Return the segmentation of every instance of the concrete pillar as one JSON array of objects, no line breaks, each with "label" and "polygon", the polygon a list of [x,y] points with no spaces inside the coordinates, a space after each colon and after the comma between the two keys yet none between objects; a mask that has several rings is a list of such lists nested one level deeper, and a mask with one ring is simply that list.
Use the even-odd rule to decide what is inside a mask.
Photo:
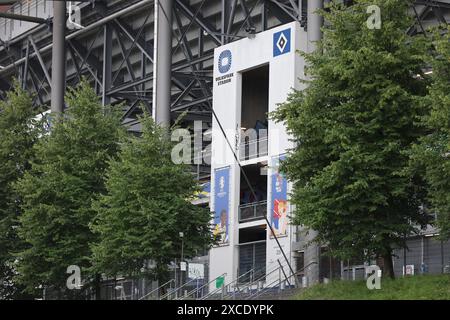
[{"label": "concrete pillar", "polygon": [[54,1],[53,4],[54,15],[53,22],[53,37],[52,60],[52,72],[51,109],[52,113],[62,113],[64,108],[64,98],[66,83],[65,65],[66,65],[65,35],[66,21],[66,3],[63,1]]},{"label": "concrete pillar", "polygon": [[171,78],[172,56],[172,16],[173,0],[155,0],[155,24],[154,53],[154,69],[153,92],[153,117],[158,125],[170,126],[171,91]]},{"label": "concrete pillar", "polygon": [[308,51],[311,52],[315,51],[317,47],[316,42],[322,39],[322,35],[321,28],[323,24],[323,17],[317,14],[316,11],[323,8],[323,0],[307,0],[307,25],[308,47]]},{"label": "concrete pillar", "polygon": [[[308,47],[308,52],[314,52],[317,48],[317,43],[322,37],[321,28],[323,24],[323,18],[315,12],[323,7],[323,0],[307,0],[307,25]],[[305,265],[309,265],[305,271],[305,276],[307,277],[308,285],[311,285],[319,281],[320,246],[313,244],[305,248]],[[317,237],[317,232],[311,229],[305,237],[305,242],[309,242]]]}]

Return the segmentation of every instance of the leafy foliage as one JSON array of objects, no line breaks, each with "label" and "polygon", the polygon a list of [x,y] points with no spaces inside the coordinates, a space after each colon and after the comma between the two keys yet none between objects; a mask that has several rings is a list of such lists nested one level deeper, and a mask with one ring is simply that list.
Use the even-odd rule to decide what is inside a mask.
[{"label": "leafy foliage", "polygon": [[199,187],[186,166],[174,164],[171,159],[171,142],[165,138],[165,131],[156,125],[150,117],[146,116],[142,118],[143,132],[142,137],[124,137],[121,142],[121,149],[118,159],[110,161],[106,185],[107,191],[95,204],[98,215],[92,227],[102,240],[92,248],[94,253],[93,260],[96,269],[111,276],[122,275],[134,276],[142,272],[151,273],[160,279],[166,275],[168,263],[181,256],[181,240],[179,232],[184,232],[184,249],[185,257],[191,257],[210,244],[211,239],[209,211],[191,204],[190,199]]},{"label": "leafy foliage", "polygon": [[104,175],[108,165],[108,159],[117,153],[120,130],[120,122],[117,114],[102,107],[95,93],[86,82],[82,82],[78,87],[69,91],[65,100],[69,107],[64,117],[55,117],[52,122],[51,133],[41,138],[35,147],[36,157],[31,168],[17,184],[17,189],[23,198],[23,214],[20,219],[19,235],[28,246],[18,254],[19,262],[19,278],[29,292],[35,292],[38,286],[50,287],[54,290],[64,294],[67,276],[66,271],[69,265],[78,265],[83,271],[90,267],[91,244],[96,241],[96,237],[88,227],[96,213],[92,208],[92,201],[105,190]]},{"label": "leafy foliage", "polygon": [[450,238],[450,89],[450,28],[448,26],[436,29],[433,40],[433,50],[429,57],[433,72],[432,77],[432,83],[430,87],[429,93],[424,100],[425,107],[431,108],[431,112],[421,119],[421,124],[428,130],[428,134],[421,139],[420,144],[416,145],[412,153],[412,159],[411,164],[414,169],[421,169],[428,184],[428,192],[431,210],[437,213],[437,222],[440,229],[440,235],[444,238]]},{"label": "leafy foliage", "polygon": [[33,118],[39,111],[33,108],[32,98],[16,83],[14,89],[8,93],[5,100],[0,101],[0,224],[0,299],[7,299],[28,298],[21,292],[22,288],[14,281],[15,269],[15,260],[14,253],[23,246],[17,234],[18,219],[21,213],[20,205],[21,201],[20,195],[14,190],[13,185],[29,168],[34,156],[33,146],[36,142],[40,133],[40,123]]},{"label": "leafy foliage", "polygon": [[[359,256],[364,252],[371,256],[383,256],[387,265],[392,264],[391,255],[393,246],[404,246],[404,234],[417,231],[416,226],[426,222],[419,208],[424,195],[421,178],[404,174],[404,170],[408,165],[408,150],[423,132],[415,123],[415,119],[426,112],[420,103],[426,92],[427,82],[416,75],[422,73],[427,44],[422,36],[410,37],[405,32],[412,23],[407,13],[408,3],[402,0],[358,0],[348,7],[333,2],[328,12],[322,12],[327,22],[319,50],[310,54],[302,53],[309,66],[307,70],[311,78],[305,91],[294,92],[273,116],[276,120],[285,122],[297,145],[281,168],[294,183],[292,201],[295,206],[294,223],[304,225],[318,232],[317,241],[329,245],[334,255],[344,258]],[[370,5],[379,5],[383,17],[381,29],[369,29],[366,25],[367,18],[366,9]]]}]

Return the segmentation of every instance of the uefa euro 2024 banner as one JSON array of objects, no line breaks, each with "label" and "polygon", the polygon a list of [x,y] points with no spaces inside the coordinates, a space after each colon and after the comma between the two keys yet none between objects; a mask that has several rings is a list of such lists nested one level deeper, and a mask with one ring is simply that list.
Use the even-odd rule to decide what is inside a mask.
[{"label": "uefa euro 2024 banner", "polygon": [[281,156],[273,157],[272,160],[273,169],[271,179],[271,225],[274,232],[277,237],[287,235],[288,218],[287,216],[288,212],[287,189],[287,181],[279,170],[279,162],[285,159],[285,155]]},{"label": "uefa euro 2024 banner", "polygon": [[214,227],[213,234],[219,245],[223,245],[229,243],[229,207],[230,203],[229,198],[230,174],[230,167],[225,167],[227,168],[215,169],[214,200],[214,210],[215,214],[214,219]]}]

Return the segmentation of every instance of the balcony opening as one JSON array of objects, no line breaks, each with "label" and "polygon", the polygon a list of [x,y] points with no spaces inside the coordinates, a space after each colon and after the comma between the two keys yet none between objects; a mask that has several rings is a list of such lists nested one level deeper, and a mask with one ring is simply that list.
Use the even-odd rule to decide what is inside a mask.
[{"label": "balcony opening", "polygon": [[239,267],[238,274],[240,283],[256,282],[260,280],[264,280],[266,272],[266,241],[267,233],[266,224],[239,230]]},{"label": "balcony opening", "polygon": [[239,218],[239,223],[247,222],[255,220],[264,219],[267,213],[267,163],[256,163],[258,164],[248,165],[242,168],[248,179],[250,186],[242,173],[241,172],[240,185],[240,195]]},{"label": "balcony opening", "polygon": [[242,89],[241,112],[241,139],[240,156],[241,160],[247,160],[267,155],[268,127],[268,113],[269,83],[269,65],[265,65],[246,72],[242,73]]},{"label": "balcony opening", "polygon": [[262,225],[255,226],[253,227],[243,228],[239,230],[239,243],[240,245],[252,242],[265,241],[267,236],[266,224],[262,224]]}]

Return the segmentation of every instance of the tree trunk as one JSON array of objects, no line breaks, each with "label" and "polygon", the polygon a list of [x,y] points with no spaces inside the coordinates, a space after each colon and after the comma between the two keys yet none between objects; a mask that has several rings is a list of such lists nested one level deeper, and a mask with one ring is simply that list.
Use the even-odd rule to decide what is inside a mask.
[{"label": "tree trunk", "polygon": [[384,276],[388,277],[392,279],[395,279],[395,277],[393,265],[392,254],[391,250],[390,250],[386,252],[388,253],[383,254]]}]

